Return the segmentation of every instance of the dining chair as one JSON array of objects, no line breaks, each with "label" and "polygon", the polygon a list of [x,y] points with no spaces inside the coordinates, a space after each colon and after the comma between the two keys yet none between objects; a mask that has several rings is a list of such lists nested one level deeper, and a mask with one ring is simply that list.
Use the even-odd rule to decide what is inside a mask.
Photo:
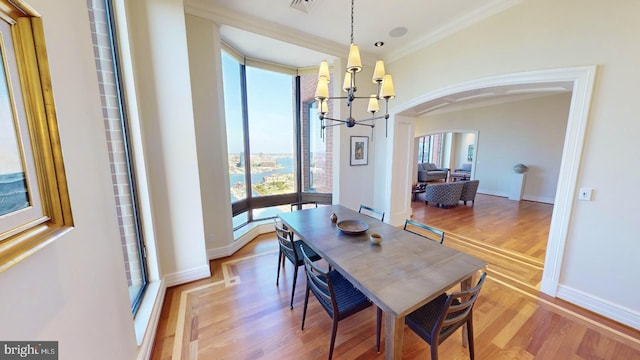
[{"label": "dining chair", "polygon": [[[328,359],[331,360],[334,348],[338,325],[339,321],[359,312],[367,308],[372,305],[371,301],[336,270],[324,271],[315,264],[306,249],[301,247],[307,279],[307,283],[301,329],[304,330],[305,321],[309,297],[312,292],[320,304],[332,319],[332,329]],[[382,310],[377,307],[376,332],[376,351],[380,352],[380,339]]]},{"label": "dining chair", "polygon": [[487,274],[484,272],[476,286],[471,289],[465,291],[455,292],[448,294],[444,293],[430,302],[406,316],[405,322],[409,328],[430,345],[432,360],[438,360],[438,346],[459,328],[466,324],[467,326],[467,335],[470,360],[474,360],[474,352],[472,314],[473,307],[477,299]]},{"label": "dining chair", "polygon": [[[406,219],[404,226],[404,230],[408,231],[426,238],[430,240],[438,242],[443,245],[444,237],[445,233],[443,231],[436,229],[432,227],[416,221],[408,219]],[[436,235],[440,239],[435,239]],[[417,228],[421,231],[416,231]]]},{"label": "dining chair", "polygon": [[291,203],[291,207],[290,211],[293,211],[299,209],[303,209],[315,206],[316,209],[318,206],[318,202],[316,201],[300,201],[302,202],[297,202]]},{"label": "dining chair", "polygon": [[303,247],[306,249],[310,259],[314,262],[322,258],[306,245],[303,241],[299,240],[294,241],[292,232],[288,230],[284,224],[280,225],[274,218],[274,225],[279,245],[279,250],[276,285],[279,285],[280,268],[285,266],[285,258],[289,260],[294,266],[293,283],[292,287],[290,308],[293,309],[293,301],[297,279],[298,267],[303,265],[302,255],[299,248]]},{"label": "dining chair", "polygon": [[385,215],[384,211],[379,210],[368,206],[362,205],[360,205],[359,212],[363,214],[377,219],[381,221],[384,221],[384,217]]}]

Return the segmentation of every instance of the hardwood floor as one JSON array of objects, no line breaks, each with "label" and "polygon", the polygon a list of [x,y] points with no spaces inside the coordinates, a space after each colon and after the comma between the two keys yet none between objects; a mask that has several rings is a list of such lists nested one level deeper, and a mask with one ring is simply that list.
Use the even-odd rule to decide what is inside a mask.
[{"label": "hardwood floor", "polygon": [[[513,202],[502,198],[479,195],[474,206],[441,209],[418,202],[413,203],[414,219],[446,230],[445,245],[470,253],[487,261],[489,275],[474,309],[474,326],[476,359],[640,359],[640,332],[616,323],[562,301],[540,294],[538,290],[552,209],[550,205],[525,202]],[[277,239],[274,234],[264,234],[230,257],[211,261],[212,278],[167,289],[151,359],[326,359],[332,321],[312,296],[309,306],[304,332],[300,328],[306,281],[303,268],[299,269],[293,310],[289,309],[293,268],[287,261],[276,288]],[[380,355],[375,352],[375,306],[340,322],[333,359],[384,359],[384,345]],[[429,346],[405,326],[403,359],[429,359]],[[461,347],[461,334],[455,334],[440,346],[440,359],[468,359],[468,349]]]}]

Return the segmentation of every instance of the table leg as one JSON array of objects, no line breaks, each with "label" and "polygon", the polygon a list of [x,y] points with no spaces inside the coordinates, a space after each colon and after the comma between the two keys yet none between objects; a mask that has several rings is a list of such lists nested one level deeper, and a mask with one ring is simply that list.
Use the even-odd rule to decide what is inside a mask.
[{"label": "table leg", "polygon": [[402,351],[404,328],[404,316],[396,317],[388,312],[384,312],[385,320],[384,318],[385,334],[385,359],[389,360],[394,359],[402,359]]}]

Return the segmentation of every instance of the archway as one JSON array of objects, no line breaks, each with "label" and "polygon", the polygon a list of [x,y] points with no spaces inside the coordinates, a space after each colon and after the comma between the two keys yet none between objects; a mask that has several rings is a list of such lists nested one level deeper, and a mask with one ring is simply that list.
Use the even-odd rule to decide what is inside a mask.
[{"label": "archway", "polygon": [[411,146],[407,146],[408,140],[413,138],[415,119],[421,106],[433,100],[480,89],[516,86],[549,88],[562,83],[570,82],[572,86],[572,95],[554,207],[549,234],[545,262],[540,291],[552,296],[556,295],[562,268],[562,263],[571,214],[576,196],[577,181],[590,105],[596,70],[596,66],[577,67],[535,71],[503,75],[475,80],[447,87],[427,93],[396,108],[392,120],[389,149],[386,154],[387,158],[385,172],[394,175],[387,178],[388,189],[391,189],[387,203],[391,223],[395,223],[408,214],[407,208],[411,202],[405,190],[410,184],[413,175],[411,171]]}]

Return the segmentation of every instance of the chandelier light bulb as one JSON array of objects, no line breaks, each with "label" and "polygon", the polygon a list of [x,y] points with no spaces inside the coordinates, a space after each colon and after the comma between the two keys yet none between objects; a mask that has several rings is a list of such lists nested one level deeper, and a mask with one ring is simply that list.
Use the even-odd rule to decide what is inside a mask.
[{"label": "chandelier light bulb", "polygon": [[356,45],[352,43],[350,46],[350,48],[347,65],[347,69],[345,69],[349,72],[353,72],[355,69],[355,72],[360,72],[362,69],[362,65],[360,56],[359,47]]},{"label": "chandelier light bulb", "polygon": [[383,78],[380,94],[380,98],[389,99],[391,99],[395,97],[395,92],[393,83],[392,78],[390,74],[385,74]]},{"label": "chandelier light bulb", "polygon": [[318,100],[324,100],[328,98],[329,96],[328,79],[324,77],[321,77],[318,81],[315,95],[315,99]]},{"label": "chandelier light bulb", "polygon": [[348,93],[351,90],[352,86],[352,73],[347,71],[345,74],[343,85],[343,90]]},{"label": "chandelier light bulb", "polygon": [[383,78],[385,74],[385,70],[384,63],[381,59],[376,62],[372,79],[373,83],[378,83],[383,81]]},{"label": "chandelier light bulb", "polygon": [[320,63],[320,66],[318,76],[318,80],[323,77],[326,78],[330,83],[330,75],[328,63],[326,60]]},{"label": "chandelier light bulb", "polygon": [[379,111],[379,105],[378,100],[376,95],[371,95],[370,97],[367,111],[373,114]]}]

